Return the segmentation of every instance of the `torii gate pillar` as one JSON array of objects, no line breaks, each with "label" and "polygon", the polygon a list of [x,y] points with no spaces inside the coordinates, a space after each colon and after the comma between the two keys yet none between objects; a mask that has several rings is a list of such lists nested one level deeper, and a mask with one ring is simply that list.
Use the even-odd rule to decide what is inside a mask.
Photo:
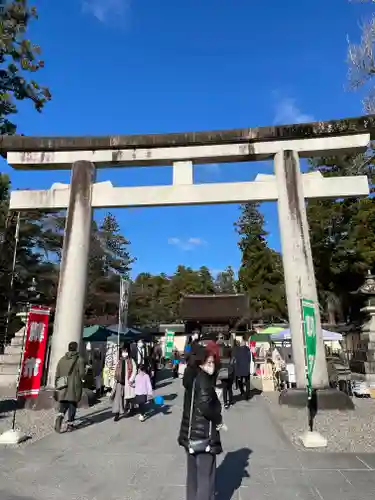
[{"label": "torii gate pillar", "polygon": [[95,180],[95,165],[88,161],[78,161],[73,163],[70,186],[69,202],[67,212],[57,298],[53,338],[48,377],[48,386],[54,387],[56,368],[59,360],[67,350],[69,342],[76,341],[80,347],[82,337],[83,319],[85,308],[90,240],[92,224],[92,187]]},{"label": "torii gate pillar", "polygon": [[323,337],[322,332],[313,262],[310,243],[309,230],[302,179],[299,163],[299,157],[296,152],[288,150],[282,150],[275,155],[274,162],[274,167],[278,189],[278,214],[280,230],[283,263],[289,320],[292,341],[293,357],[295,366],[297,387],[303,389],[306,384],[304,337],[301,306],[301,298],[312,300],[316,305],[316,317],[317,349],[312,384],[314,388],[325,388],[329,385]]}]

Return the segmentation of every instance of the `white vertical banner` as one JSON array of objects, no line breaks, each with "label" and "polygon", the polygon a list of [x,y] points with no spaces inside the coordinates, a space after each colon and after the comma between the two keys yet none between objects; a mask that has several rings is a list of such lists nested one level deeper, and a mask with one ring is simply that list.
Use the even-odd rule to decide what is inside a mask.
[{"label": "white vertical banner", "polygon": [[104,386],[108,388],[113,388],[115,379],[115,372],[118,361],[118,346],[113,342],[107,341],[106,347],[105,362],[103,373],[104,382]]},{"label": "white vertical banner", "polygon": [[127,326],[128,311],[129,299],[130,287],[130,283],[129,279],[121,277],[120,280],[120,291],[119,314],[119,333],[125,330]]}]

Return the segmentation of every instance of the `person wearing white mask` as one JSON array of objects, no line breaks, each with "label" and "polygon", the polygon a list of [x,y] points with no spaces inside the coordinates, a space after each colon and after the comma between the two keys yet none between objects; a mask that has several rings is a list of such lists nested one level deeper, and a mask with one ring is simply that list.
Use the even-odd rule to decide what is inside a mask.
[{"label": "person wearing white mask", "polygon": [[215,359],[203,346],[199,346],[191,356],[191,361],[184,374],[183,384],[185,388],[183,411],[178,442],[187,451],[187,471],[186,500],[211,500],[215,495],[216,455],[223,453],[220,436],[220,430],[227,430],[223,423],[221,411],[221,405],[215,390]]},{"label": "person wearing white mask", "polygon": [[111,397],[113,401],[112,408],[112,412],[114,415],[114,421],[118,422],[120,416],[130,411],[131,405],[135,397],[135,379],[137,372],[136,362],[129,356],[128,348],[124,347],[121,352],[121,356],[116,368],[115,377],[115,385],[112,392]]}]

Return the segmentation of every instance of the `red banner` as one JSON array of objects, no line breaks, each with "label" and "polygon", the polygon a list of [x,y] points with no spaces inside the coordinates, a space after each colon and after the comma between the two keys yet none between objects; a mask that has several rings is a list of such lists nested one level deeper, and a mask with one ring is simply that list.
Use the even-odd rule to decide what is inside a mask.
[{"label": "red banner", "polygon": [[22,363],[17,393],[18,397],[26,398],[37,397],[40,389],[44,363],[48,334],[48,326],[50,309],[42,306],[32,306],[28,314],[26,326],[26,338]]}]

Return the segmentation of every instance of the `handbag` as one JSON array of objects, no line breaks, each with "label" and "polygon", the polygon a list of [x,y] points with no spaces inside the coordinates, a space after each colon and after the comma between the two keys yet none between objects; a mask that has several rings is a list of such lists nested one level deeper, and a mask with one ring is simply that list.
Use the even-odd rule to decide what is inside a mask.
[{"label": "handbag", "polygon": [[190,410],[189,424],[188,435],[188,452],[192,455],[202,453],[209,453],[211,450],[211,439],[212,427],[212,423],[210,420],[209,427],[209,434],[207,438],[200,439],[196,440],[191,440],[191,431],[193,412],[195,394],[196,380],[194,380],[193,384],[191,401]]},{"label": "handbag", "polygon": [[57,378],[55,385],[55,389],[58,391],[60,391],[66,389],[68,386],[68,380],[69,378],[72,374],[76,364],[78,360],[78,356],[75,361],[73,363],[69,371],[67,376],[62,376]]},{"label": "handbag", "polygon": [[229,369],[226,367],[224,367],[220,369],[218,375],[217,380],[221,381],[222,380],[227,380],[229,377]]}]

